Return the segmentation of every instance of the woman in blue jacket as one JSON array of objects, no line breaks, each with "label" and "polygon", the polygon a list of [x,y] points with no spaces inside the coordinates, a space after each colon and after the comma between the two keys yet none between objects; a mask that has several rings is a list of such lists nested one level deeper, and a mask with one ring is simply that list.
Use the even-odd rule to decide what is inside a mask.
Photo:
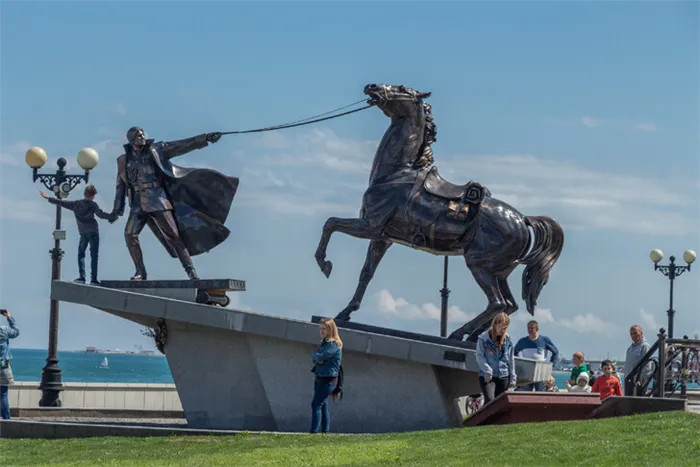
[{"label": "woman in blue jacket", "polygon": [[343,344],[340,338],[336,324],[332,319],[325,319],[320,322],[320,331],[321,342],[318,348],[311,358],[314,364],[312,371],[315,375],[313,400],[311,404],[312,408],[312,414],[311,433],[318,433],[320,428],[323,433],[328,433],[330,429],[330,416],[328,406],[328,397],[339,388],[338,379],[341,371],[342,351]]},{"label": "woman in blue jacket", "polygon": [[476,359],[479,370],[479,380],[483,395],[485,404],[507,391],[509,387],[514,387],[517,379],[514,363],[514,346],[507,332],[510,321],[509,317],[506,313],[500,312],[493,318],[490,329],[482,333],[477,340]]},{"label": "woman in blue jacket", "polygon": [[9,388],[14,382],[13,375],[10,362],[12,357],[9,347],[9,340],[15,338],[19,335],[19,330],[15,324],[15,320],[6,309],[0,309],[0,314],[6,317],[9,326],[0,325],[0,415],[2,419],[10,420],[10,411],[8,395]]}]

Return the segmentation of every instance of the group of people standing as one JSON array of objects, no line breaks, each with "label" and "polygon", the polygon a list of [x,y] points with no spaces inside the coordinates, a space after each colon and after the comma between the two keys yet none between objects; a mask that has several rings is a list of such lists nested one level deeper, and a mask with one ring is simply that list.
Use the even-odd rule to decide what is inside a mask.
[{"label": "group of people standing", "polygon": [[[540,335],[538,321],[532,320],[527,324],[528,336],[524,337],[514,344],[507,332],[510,324],[510,317],[505,313],[498,313],[492,320],[490,328],[478,336],[476,350],[476,361],[478,366],[479,382],[485,404],[496,398],[505,391],[516,388],[517,376],[515,369],[515,355],[545,362],[548,351],[551,355],[548,359],[554,364],[558,359],[560,353],[549,337]],[[312,409],[311,433],[330,432],[330,416],[328,406],[328,397],[342,397],[342,341],[339,336],[337,327],[333,319],[323,319],[320,324],[321,343],[312,357],[314,365],[312,371],[315,375]],[[601,363],[602,374],[589,385],[589,370],[582,353],[578,352],[574,354],[575,366],[567,385],[568,390],[572,392],[588,392],[599,393],[601,400],[611,396],[622,396],[622,386],[615,373],[614,364],[607,359]],[[551,379],[548,384],[540,382],[523,385],[517,389],[527,391],[555,391],[556,387]]]},{"label": "group of people standing", "polygon": [[[556,363],[559,358],[559,351],[549,337],[539,335],[539,323],[533,319],[527,323],[528,336],[522,338],[514,344],[507,332],[510,322],[509,315],[500,312],[493,319],[489,330],[482,333],[477,340],[476,359],[479,370],[479,381],[485,405],[509,389],[524,391],[543,391],[554,392],[558,391],[552,376],[548,382],[539,382],[522,385],[516,389],[517,376],[515,370],[515,356],[547,362],[547,352],[551,363]],[[602,375],[592,377],[583,354],[577,351],[573,357],[575,366],[572,371],[569,381],[565,382],[569,392],[590,392],[600,394],[601,400],[611,396],[623,396],[622,385],[616,374],[614,365],[609,359],[601,362]],[[631,333],[636,357],[644,351],[640,336],[642,330],[637,326],[632,326]],[[628,351],[628,360],[633,360],[630,356]],[[636,360],[629,363],[634,366]]]}]

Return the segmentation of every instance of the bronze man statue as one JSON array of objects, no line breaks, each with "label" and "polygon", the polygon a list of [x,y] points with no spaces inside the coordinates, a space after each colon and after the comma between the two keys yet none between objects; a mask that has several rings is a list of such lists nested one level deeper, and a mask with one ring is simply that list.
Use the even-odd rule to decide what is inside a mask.
[{"label": "bronze man statue", "polygon": [[125,153],[116,160],[118,166],[113,214],[122,216],[125,208],[125,195],[129,198],[130,213],[125,228],[126,244],[135,266],[136,271],[131,280],[147,280],[147,275],[139,240],[140,233],[147,224],[172,257],[179,259],[189,278],[193,280],[198,279],[191,257],[210,250],[224,241],[230,233],[224,225],[239,183],[239,178],[226,176],[214,170],[208,169],[178,167],[170,162],[172,158],[203,148],[219,140],[222,133],[208,133],[177,141],[161,142],[146,138],[144,131],[138,127],[131,127],[126,134],[128,143],[124,145]]}]

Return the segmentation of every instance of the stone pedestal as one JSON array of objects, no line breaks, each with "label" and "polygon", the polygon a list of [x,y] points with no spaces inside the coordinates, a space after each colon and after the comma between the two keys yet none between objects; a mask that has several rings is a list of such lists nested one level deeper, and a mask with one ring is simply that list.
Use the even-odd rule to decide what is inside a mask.
[{"label": "stone pedestal", "polygon": [[[153,328],[159,318],[165,319],[168,335],[165,351],[189,427],[196,428],[308,432],[310,427],[313,380],[311,356],[319,342],[318,325],[309,322],[212,306],[185,299],[182,289],[159,287],[159,283],[143,289],[116,289],[56,281],[52,285],[52,298],[93,307]],[[480,392],[474,351],[461,345],[429,342],[354,329],[340,329],[343,341],[344,397],[340,402],[329,399],[332,431],[349,433],[410,431],[462,426],[463,415],[458,402],[460,397]],[[546,380],[551,373],[551,364],[516,358],[516,370],[520,383]]]}]

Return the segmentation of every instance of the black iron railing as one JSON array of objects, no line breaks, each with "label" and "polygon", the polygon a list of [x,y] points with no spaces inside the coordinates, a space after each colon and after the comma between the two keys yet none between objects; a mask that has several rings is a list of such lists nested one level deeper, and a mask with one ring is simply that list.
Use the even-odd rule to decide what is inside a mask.
[{"label": "black iron railing", "polygon": [[659,332],[657,341],[651,346],[649,350],[625,377],[625,395],[630,396],[663,397],[678,397],[685,398],[687,394],[687,385],[695,383],[700,384],[700,339],[689,339],[687,335],[682,339],[668,339],[663,328]]}]

